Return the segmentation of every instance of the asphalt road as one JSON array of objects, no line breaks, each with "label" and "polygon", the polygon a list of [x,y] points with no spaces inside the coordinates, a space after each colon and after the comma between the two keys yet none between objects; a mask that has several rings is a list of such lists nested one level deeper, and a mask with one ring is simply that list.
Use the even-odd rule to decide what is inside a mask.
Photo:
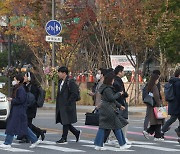
[{"label": "asphalt road", "polygon": [[[170,131],[166,135],[166,140],[157,142],[153,141],[153,136],[148,140],[144,138],[142,134],[143,126],[143,122],[144,118],[143,115],[130,115],[130,124],[128,130],[128,137],[131,142],[132,140],[132,146],[130,149],[122,151],[114,146],[107,145],[105,146],[107,150],[103,151],[98,151],[94,150],[93,140],[94,140],[96,133],[98,128],[93,126],[84,126],[85,117],[84,113],[78,113],[78,121],[75,125],[77,128],[82,130],[81,140],[77,144],[75,141],[75,137],[69,132],[68,139],[68,144],[62,145],[58,145],[54,142],[60,139],[62,131],[62,126],[59,124],[55,124],[55,110],[39,110],[36,119],[34,120],[34,124],[42,128],[47,129],[46,139],[40,144],[36,148],[32,149],[29,148],[30,144],[20,144],[15,139],[12,146],[13,148],[5,150],[0,148],[0,154],[13,153],[27,153],[49,154],[74,153],[103,153],[107,154],[116,153],[121,153],[144,154],[162,154],[171,153],[180,154],[180,145],[176,139],[176,134],[174,130],[178,124],[177,122],[172,125]],[[0,129],[0,143],[3,143],[5,136],[4,131],[6,130]]]}]

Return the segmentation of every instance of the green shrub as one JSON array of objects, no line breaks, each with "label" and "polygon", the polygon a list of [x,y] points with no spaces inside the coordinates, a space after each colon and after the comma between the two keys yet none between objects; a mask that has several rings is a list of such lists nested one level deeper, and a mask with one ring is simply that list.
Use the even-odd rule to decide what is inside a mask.
[{"label": "green shrub", "polygon": [[86,88],[82,89],[81,89],[80,93],[81,97],[81,100],[76,103],[79,105],[93,105],[93,102],[92,97],[87,94],[88,90],[89,89],[84,89]]},{"label": "green shrub", "polygon": [[8,82],[8,78],[5,76],[0,76],[0,82],[6,82],[4,83]]},{"label": "green shrub", "polygon": [[0,88],[0,92],[6,95],[7,97],[8,93],[8,84],[6,83],[4,87],[1,89]]}]

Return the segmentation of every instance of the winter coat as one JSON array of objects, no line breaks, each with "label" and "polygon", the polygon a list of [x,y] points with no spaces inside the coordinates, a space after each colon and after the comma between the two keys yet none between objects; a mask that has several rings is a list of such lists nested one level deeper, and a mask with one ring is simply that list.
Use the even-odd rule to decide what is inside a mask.
[{"label": "winter coat", "polygon": [[15,97],[12,99],[11,104],[11,108],[9,117],[7,123],[6,131],[5,133],[9,135],[26,135],[27,133],[27,127],[28,129],[27,123],[26,106],[26,93],[24,88],[23,85],[17,89]]},{"label": "winter coat", "polygon": [[[37,102],[39,94],[38,85],[31,83],[28,84],[26,84],[28,85],[24,84],[24,87],[26,91],[27,92],[31,92],[35,97],[35,98]],[[28,119],[31,119],[36,117],[37,109],[37,103],[36,103],[32,106],[27,108],[27,115]]]},{"label": "winter coat", "polygon": [[169,82],[172,83],[173,83],[174,89],[173,87],[175,98],[172,102],[168,103],[168,114],[171,115],[180,115],[180,78],[171,78]]},{"label": "winter coat", "polygon": [[122,111],[122,109],[120,114],[125,118],[128,119],[128,103],[126,101],[126,97],[128,97],[128,96],[125,90],[124,84],[121,78],[117,76],[115,76],[113,86],[115,90],[115,92],[122,92],[123,90],[124,94],[120,96],[117,100],[117,102],[124,106],[125,108],[126,109]]},{"label": "winter coat", "polygon": [[[147,105],[147,110],[149,111],[148,114],[149,112],[148,117],[150,118],[148,118],[150,121],[150,125],[152,125],[163,124],[163,120],[156,119],[153,108],[155,108],[149,105]],[[161,101],[159,91],[157,85],[154,85],[152,89],[152,91],[155,103],[155,107],[160,107],[162,104],[162,99]]]},{"label": "winter coat", "polygon": [[117,93],[114,92],[114,88],[113,87],[108,85],[102,84],[102,85],[99,90],[100,93],[102,98],[102,103],[99,110],[99,128],[106,129],[110,129],[114,130],[115,129],[119,129],[123,127],[122,123],[118,117],[119,115],[115,113],[115,109],[118,107],[119,109],[121,105],[115,100],[120,97],[120,93],[119,92]]},{"label": "winter coat", "polygon": [[71,79],[70,80],[68,76],[65,80],[61,90],[60,92],[60,87],[62,80],[59,80],[58,84],[58,88],[56,102],[56,123],[62,123],[60,124],[65,125],[75,123],[77,122],[76,104],[77,97],[77,93],[76,84],[74,80]]},{"label": "winter coat", "polygon": [[95,106],[97,106],[99,108],[101,104],[101,94],[99,93],[99,89],[103,83],[102,81],[99,81],[96,87],[95,94]]}]

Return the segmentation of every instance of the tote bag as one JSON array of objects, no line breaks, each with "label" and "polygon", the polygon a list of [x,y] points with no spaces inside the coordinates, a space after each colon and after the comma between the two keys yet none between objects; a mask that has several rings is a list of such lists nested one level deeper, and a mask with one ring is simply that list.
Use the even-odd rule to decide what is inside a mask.
[{"label": "tote bag", "polygon": [[168,107],[166,106],[162,107],[154,107],[154,113],[156,118],[159,119],[163,119],[168,117]]}]

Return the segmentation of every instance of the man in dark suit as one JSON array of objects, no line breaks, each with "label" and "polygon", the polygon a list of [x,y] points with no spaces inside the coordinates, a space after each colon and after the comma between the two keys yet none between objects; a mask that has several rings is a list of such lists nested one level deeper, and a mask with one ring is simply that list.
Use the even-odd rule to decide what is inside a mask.
[{"label": "man in dark suit", "polygon": [[63,66],[58,69],[58,74],[60,81],[59,79],[58,85],[58,89],[56,101],[56,123],[61,123],[63,126],[63,133],[61,139],[55,143],[62,144],[66,144],[67,142],[67,137],[69,129],[76,137],[76,143],[77,141],[78,143],[81,132],[82,131],[77,130],[76,128],[72,126],[72,124],[77,122],[76,103],[78,96],[77,86],[74,80],[73,79],[69,79],[68,72],[68,68],[64,66]]}]

